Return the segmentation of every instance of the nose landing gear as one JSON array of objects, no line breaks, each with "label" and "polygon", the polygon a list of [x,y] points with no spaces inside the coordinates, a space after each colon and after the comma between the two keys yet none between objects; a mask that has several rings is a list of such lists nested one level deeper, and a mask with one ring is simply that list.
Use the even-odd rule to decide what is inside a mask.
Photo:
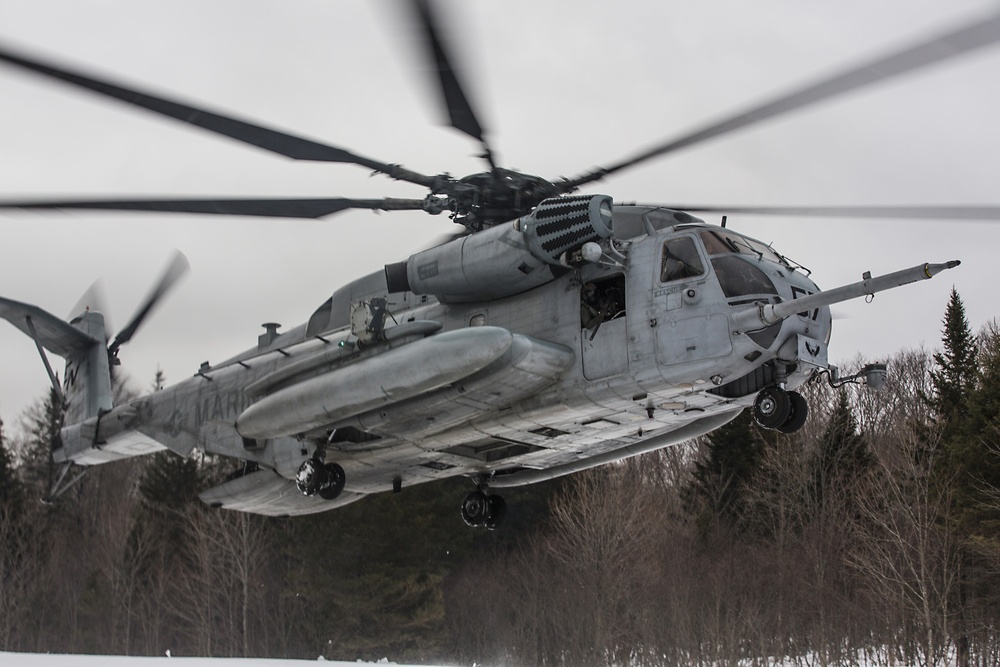
[{"label": "nose landing gear", "polygon": [[808,415],[808,405],[804,397],[793,391],[789,392],[776,386],[765,387],[758,395],[753,406],[753,415],[758,424],[765,428],[777,430],[784,433],[792,433],[798,431],[804,424]]}]

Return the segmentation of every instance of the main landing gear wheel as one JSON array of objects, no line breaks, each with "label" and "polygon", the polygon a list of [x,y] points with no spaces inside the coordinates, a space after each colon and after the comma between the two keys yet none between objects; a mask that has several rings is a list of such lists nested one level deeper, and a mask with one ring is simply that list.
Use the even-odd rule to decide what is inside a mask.
[{"label": "main landing gear wheel", "polygon": [[342,467],[335,463],[326,463],[314,458],[306,461],[302,464],[296,475],[296,486],[306,496],[318,495],[325,500],[332,500],[338,497],[343,490],[346,482],[346,474]]},{"label": "main landing gear wheel", "polygon": [[500,524],[506,513],[506,502],[500,495],[488,495],[489,506],[489,512],[484,526],[489,530],[494,530]]},{"label": "main landing gear wheel", "polygon": [[462,503],[461,510],[463,521],[471,527],[485,527],[490,530],[495,529],[502,520],[506,512],[506,503],[502,497],[497,495],[487,495],[479,490],[467,495]]},{"label": "main landing gear wheel", "polygon": [[804,397],[795,391],[787,392],[781,388],[772,386],[764,389],[758,394],[753,407],[753,414],[754,418],[760,426],[786,433],[794,433],[803,427],[808,415],[808,405]]},{"label": "main landing gear wheel", "polygon": [[787,420],[791,413],[791,402],[788,393],[778,387],[765,387],[757,396],[753,408],[753,414],[754,418],[760,426],[770,429],[777,429]]},{"label": "main landing gear wheel", "polygon": [[788,392],[791,411],[790,416],[777,428],[780,432],[789,434],[798,431],[805,424],[808,414],[808,405],[806,399],[797,392]]}]

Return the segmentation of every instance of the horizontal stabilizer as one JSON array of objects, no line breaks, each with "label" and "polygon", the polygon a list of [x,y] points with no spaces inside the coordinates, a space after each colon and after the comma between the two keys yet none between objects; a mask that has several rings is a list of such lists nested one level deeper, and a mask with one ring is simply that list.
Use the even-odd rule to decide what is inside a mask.
[{"label": "horizontal stabilizer", "polygon": [[87,349],[101,342],[61,319],[35,306],[0,297],[0,315],[20,330],[33,339],[37,333],[38,342],[49,351],[65,358]]},{"label": "horizontal stabilizer", "polygon": [[362,494],[344,491],[334,500],[325,500],[317,496],[305,496],[298,489],[294,481],[283,478],[273,471],[262,469],[228,481],[199,494],[199,498],[208,505],[269,516],[291,516],[317,513],[345,505],[363,498]]}]

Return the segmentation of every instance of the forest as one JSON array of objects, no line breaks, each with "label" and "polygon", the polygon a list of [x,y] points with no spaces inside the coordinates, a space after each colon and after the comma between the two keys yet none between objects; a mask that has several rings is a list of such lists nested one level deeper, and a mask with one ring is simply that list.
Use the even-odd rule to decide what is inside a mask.
[{"label": "forest", "polygon": [[40,503],[52,473],[48,450],[62,418],[54,396],[42,397],[25,414],[0,426],[0,650],[113,654],[281,657],[490,665],[824,665],[1000,665],[1000,326],[994,321],[973,333],[955,291],[945,310],[939,350],[900,350],[887,360],[890,381],[880,393],[853,384],[833,389],[822,376],[804,387],[812,410],[804,429],[790,436],[758,428],[746,412],[731,424],[695,441],[506,494],[510,511],[498,531],[475,531],[464,526],[457,508],[470,483],[464,479],[421,485],[306,518],[277,519],[207,508],[196,492],[233,472],[233,463],[166,453],[95,467],[51,506]]}]

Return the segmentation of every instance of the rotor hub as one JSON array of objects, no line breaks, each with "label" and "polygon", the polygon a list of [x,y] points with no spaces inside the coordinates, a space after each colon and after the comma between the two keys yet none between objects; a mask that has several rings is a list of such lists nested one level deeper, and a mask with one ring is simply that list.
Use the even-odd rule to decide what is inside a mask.
[{"label": "rotor hub", "polygon": [[450,195],[453,201],[453,217],[456,222],[465,226],[471,231],[478,231],[527,214],[542,201],[560,194],[560,189],[549,181],[538,176],[498,168],[488,172],[474,173],[452,182],[440,192]]}]

